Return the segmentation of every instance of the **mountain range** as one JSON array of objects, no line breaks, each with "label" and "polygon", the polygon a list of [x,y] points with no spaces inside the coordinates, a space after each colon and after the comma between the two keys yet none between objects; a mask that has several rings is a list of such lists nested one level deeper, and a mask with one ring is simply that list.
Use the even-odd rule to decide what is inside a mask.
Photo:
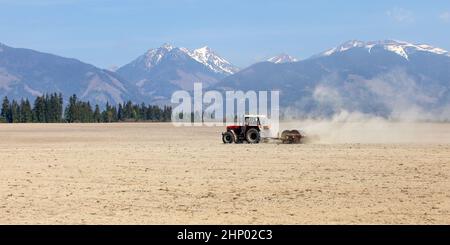
[{"label": "mountain range", "polygon": [[139,95],[149,98],[153,101],[166,101],[170,100],[171,94],[177,90],[192,90],[194,83],[200,81],[207,87],[217,83],[222,79],[229,75],[233,74],[240,69],[218,55],[207,46],[192,51],[188,49],[175,47],[169,44],[165,44],[158,49],[151,49],[131,62],[118,69],[117,73],[128,80],[128,87],[135,87],[139,90]]},{"label": "mountain range", "polygon": [[372,42],[350,41],[305,60],[291,63],[277,64],[269,62],[264,62],[253,65],[224,79],[214,87],[223,90],[238,88],[244,90],[271,90],[275,88],[280,91],[280,103],[283,108],[298,116],[313,116],[317,117],[334,115],[342,111],[363,113],[397,119],[450,120],[450,53],[442,49],[423,44],[415,45],[407,42],[387,40]]},{"label": "mountain range", "polygon": [[9,47],[0,43],[0,95],[16,99],[26,98],[30,98],[47,93],[57,92],[63,93],[66,97],[76,93],[80,98],[102,104],[107,102],[114,103],[120,102],[133,97],[137,93],[136,88],[126,85],[125,79],[121,78],[118,74],[110,71],[98,68],[75,59],[71,59],[27,49]]},{"label": "mountain range", "polygon": [[286,112],[298,116],[330,116],[341,111],[358,112],[392,118],[412,118],[446,120],[450,119],[450,52],[430,45],[391,40],[365,42],[352,40],[325,51],[306,59],[300,60],[286,54],[278,55],[264,62],[260,62],[243,69],[240,69],[207,47],[191,50],[166,44],[158,48],[149,50],[129,63],[119,68],[115,72],[95,67],[77,60],[39,52],[27,49],[15,48],[0,44],[0,96],[6,95],[13,98],[31,97],[49,92],[60,92],[67,96],[75,93],[82,99],[101,104],[131,100],[135,102],[168,103],[172,92],[180,89],[191,90],[194,82],[203,82],[204,88],[220,90],[280,90],[280,103]]}]

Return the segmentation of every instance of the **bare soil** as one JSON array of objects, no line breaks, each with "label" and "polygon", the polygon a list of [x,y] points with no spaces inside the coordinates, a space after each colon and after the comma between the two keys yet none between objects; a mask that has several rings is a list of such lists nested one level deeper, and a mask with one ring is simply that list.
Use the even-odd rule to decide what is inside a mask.
[{"label": "bare soil", "polygon": [[[170,124],[142,123],[124,124],[0,124],[0,224],[450,224],[450,124],[426,124],[414,125],[413,129],[399,123],[375,128],[365,135],[364,125],[354,125],[350,128],[332,126],[333,130],[314,127],[315,123],[307,126],[315,137],[310,143],[296,145],[266,144],[252,145],[248,144],[226,145],[221,143],[220,127],[175,127]],[[399,137],[402,131],[411,138]]]}]

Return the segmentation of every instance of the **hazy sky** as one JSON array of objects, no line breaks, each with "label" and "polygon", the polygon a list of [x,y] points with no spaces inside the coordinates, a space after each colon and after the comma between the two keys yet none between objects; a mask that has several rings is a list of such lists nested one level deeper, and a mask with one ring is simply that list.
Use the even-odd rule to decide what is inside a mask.
[{"label": "hazy sky", "polygon": [[0,0],[0,42],[15,47],[25,47],[69,57],[73,57],[104,68],[127,63],[150,48],[159,47],[162,43],[169,42],[176,46],[194,48],[207,45],[236,65],[243,67],[282,52],[285,52],[302,59],[335,46],[350,39],[369,40],[395,39],[419,43],[426,43],[450,50],[450,1],[446,0],[423,1],[377,0],[370,1],[342,0],[317,1],[279,0],[268,1],[258,0],[166,0],[162,1],[132,0]]}]

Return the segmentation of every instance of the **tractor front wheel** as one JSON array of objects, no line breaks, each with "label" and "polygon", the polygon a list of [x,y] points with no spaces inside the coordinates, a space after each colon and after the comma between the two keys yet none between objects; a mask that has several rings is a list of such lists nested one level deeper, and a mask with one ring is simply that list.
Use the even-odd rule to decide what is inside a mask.
[{"label": "tractor front wheel", "polygon": [[230,144],[234,142],[235,142],[234,136],[233,133],[232,133],[228,131],[228,132],[223,133],[222,139],[224,144]]},{"label": "tractor front wheel", "polygon": [[245,137],[248,143],[252,144],[256,144],[260,142],[260,135],[259,131],[253,128],[252,128],[248,130]]}]

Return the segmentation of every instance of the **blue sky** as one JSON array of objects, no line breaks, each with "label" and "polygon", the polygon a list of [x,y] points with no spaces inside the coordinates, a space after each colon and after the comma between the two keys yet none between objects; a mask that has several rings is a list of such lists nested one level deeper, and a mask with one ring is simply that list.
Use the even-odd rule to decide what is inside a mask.
[{"label": "blue sky", "polygon": [[193,48],[207,45],[236,65],[243,67],[282,52],[288,53],[302,59],[335,46],[350,39],[368,40],[395,39],[419,43],[427,43],[450,51],[450,0],[420,1],[392,1],[320,0],[310,1],[288,0],[282,1],[246,0],[168,0],[160,1],[136,0],[0,0],[0,42],[15,47],[24,47],[74,58],[105,68],[115,65],[119,66],[127,63],[150,48],[159,47],[163,43],[168,42],[178,46]]}]

